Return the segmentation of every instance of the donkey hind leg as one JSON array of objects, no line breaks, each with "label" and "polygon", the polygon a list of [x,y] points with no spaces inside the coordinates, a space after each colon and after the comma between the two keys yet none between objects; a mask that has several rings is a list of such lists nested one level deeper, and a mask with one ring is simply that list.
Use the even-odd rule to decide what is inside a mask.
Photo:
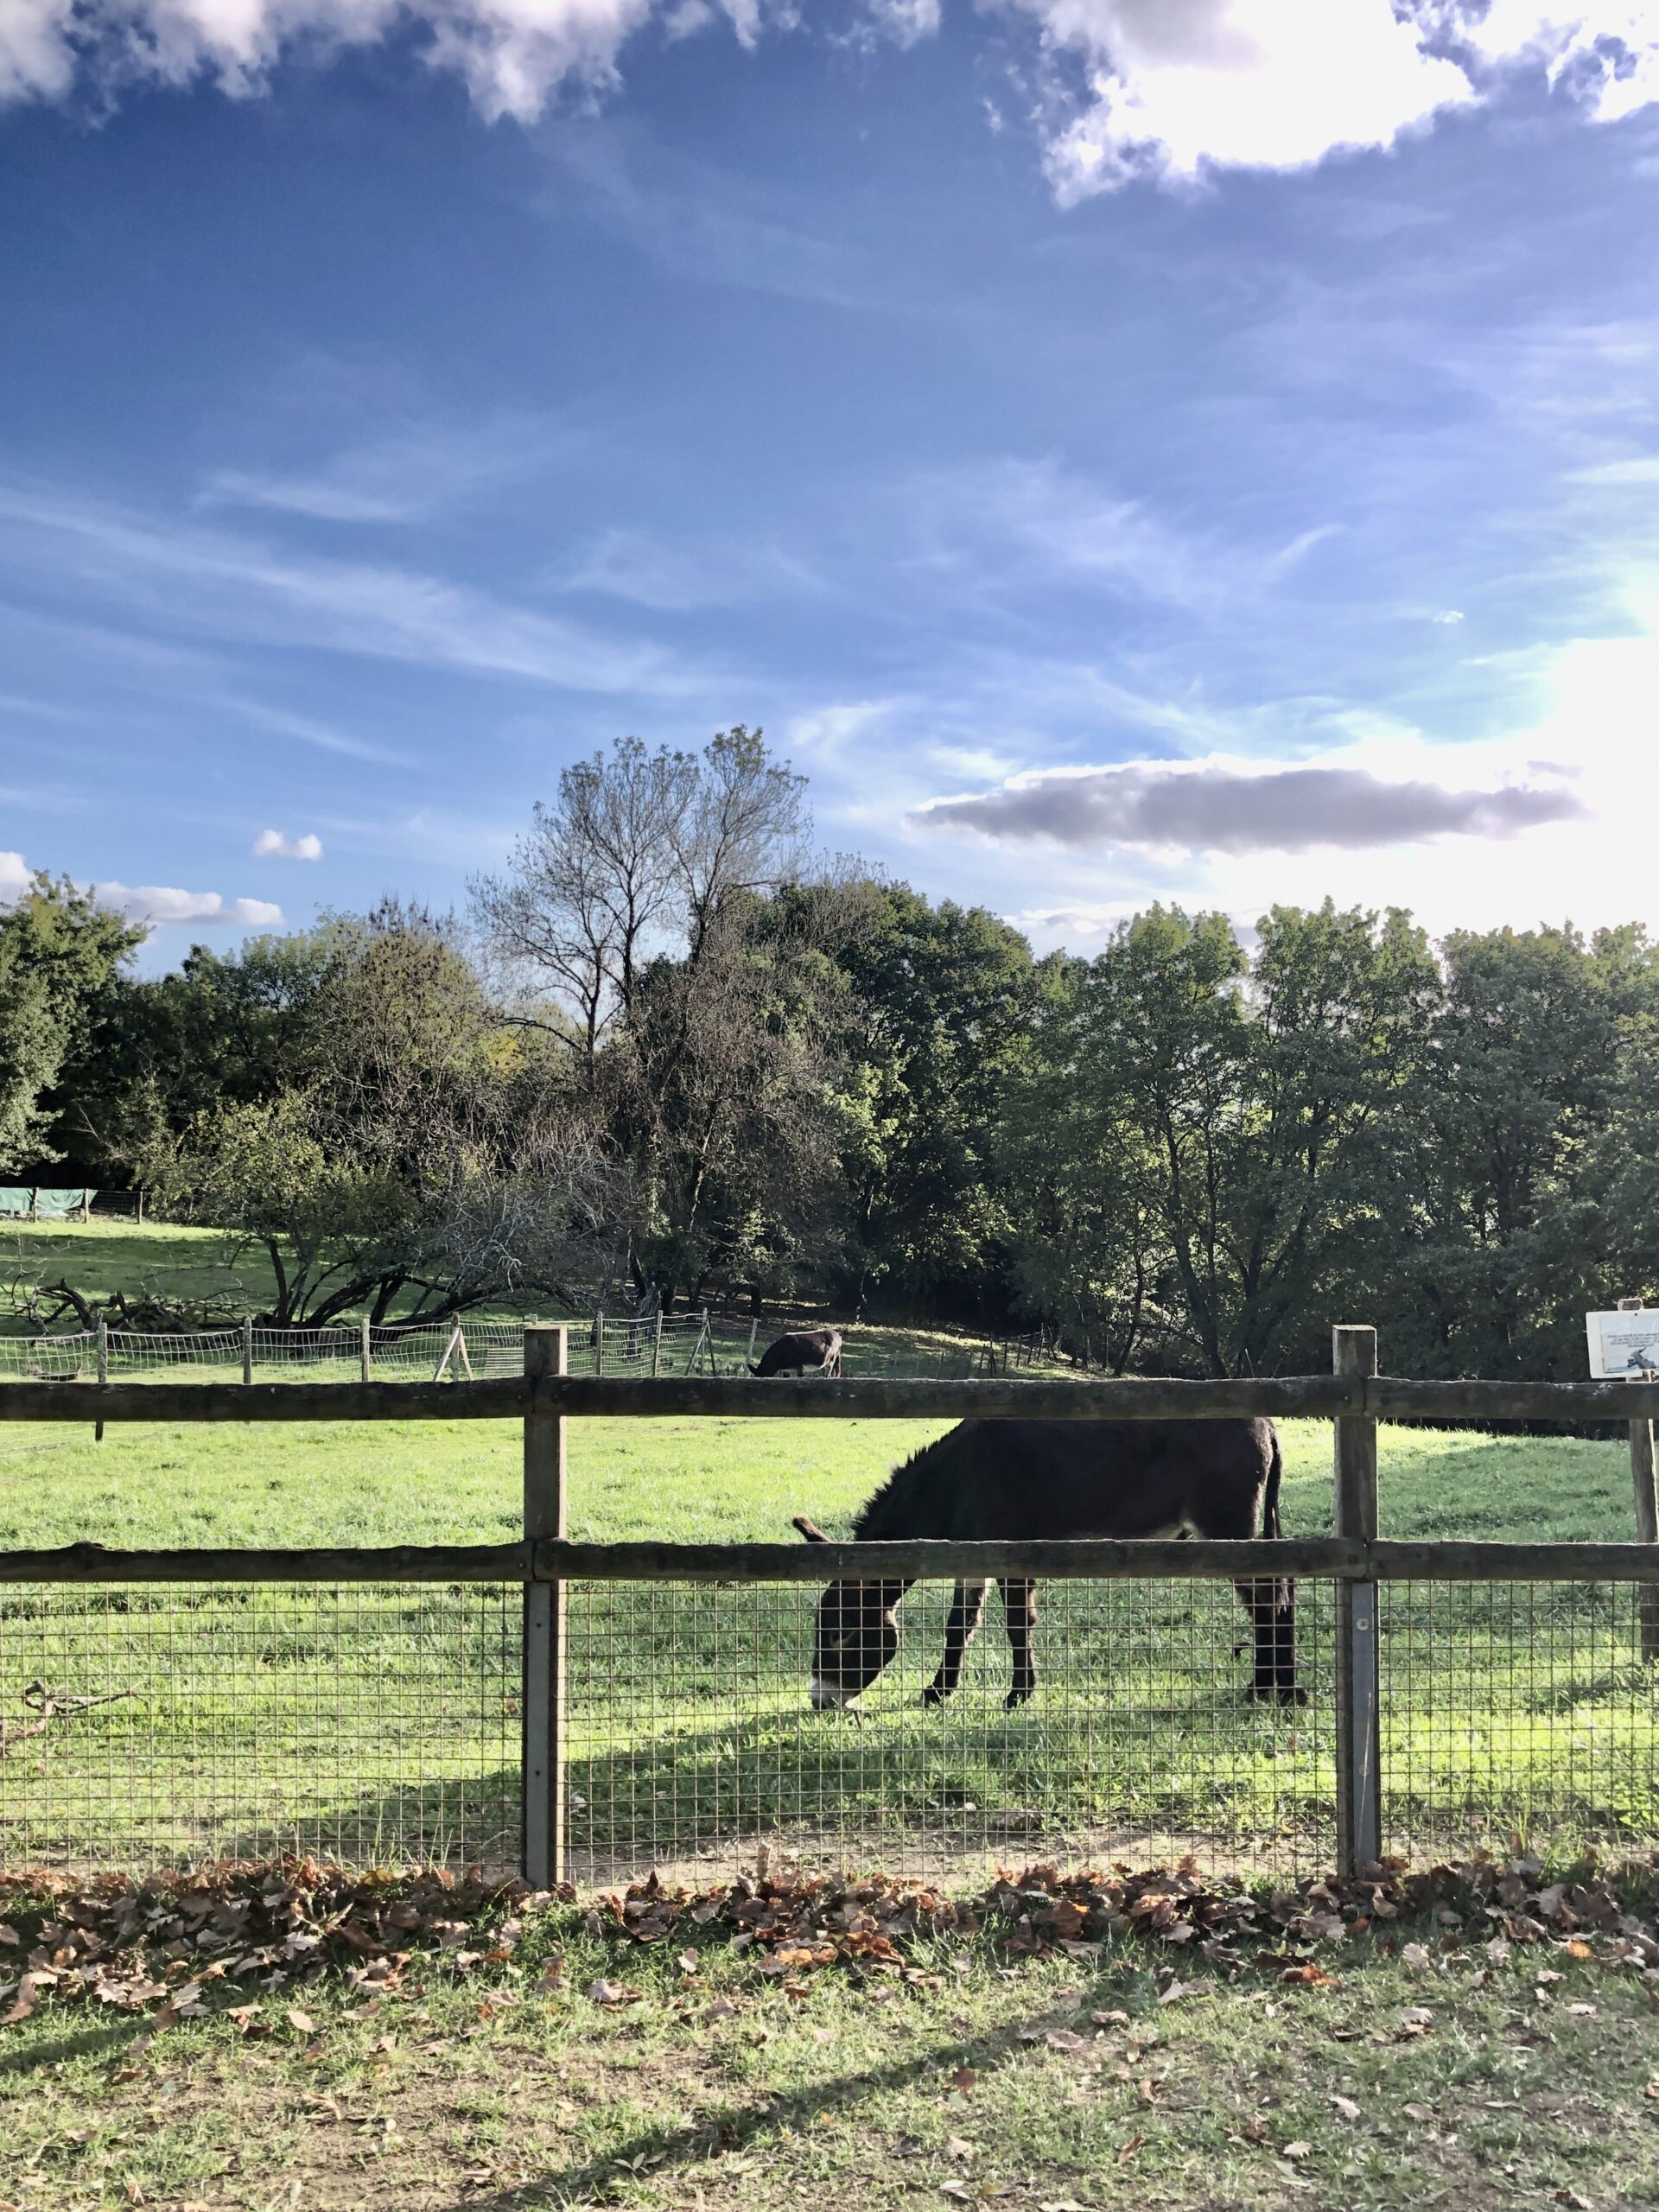
[{"label": "donkey hind leg", "polygon": [[966,1648],[980,1624],[989,1583],[958,1580],[955,1586],[952,1607],[946,1624],[944,1652],[935,1679],[924,1694],[923,1704],[933,1707],[945,1699],[957,1688]]},{"label": "donkey hind leg", "polygon": [[1254,1699],[1304,1705],[1308,1700],[1297,1678],[1295,1623],[1295,1584],[1289,1577],[1236,1581],[1235,1588],[1252,1622],[1255,1671],[1249,1694]]},{"label": "donkey hind leg", "polygon": [[1038,1621],[1034,1582],[1028,1580],[1001,1579],[1000,1584],[1013,1662],[1013,1680],[1005,1704],[1010,1711],[1029,1699],[1038,1684],[1031,1643]]}]

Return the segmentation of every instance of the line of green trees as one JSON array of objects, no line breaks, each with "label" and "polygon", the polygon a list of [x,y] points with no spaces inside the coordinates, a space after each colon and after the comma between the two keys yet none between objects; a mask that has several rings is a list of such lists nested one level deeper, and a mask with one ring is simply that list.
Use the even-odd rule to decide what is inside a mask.
[{"label": "line of green trees", "polygon": [[279,1287],[271,1319],[314,1324],[348,1312],[446,1313],[503,1294],[698,1302],[716,1292],[875,1314],[1053,1328],[1077,1354],[1114,1370],[1263,1374],[1321,1366],[1333,1317],[1375,1319],[1395,1372],[1552,1376],[1581,1371],[1583,1311],[1659,1285],[1659,952],[1642,930],[1457,932],[1433,944],[1407,913],[1274,907],[1245,944],[1224,917],[1156,906],[1116,930],[1096,957],[1034,957],[1023,936],[983,909],[930,900],[851,861],[813,859],[804,781],[741,726],[695,755],[626,741],[565,771],[503,872],[478,880],[461,920],[393,901],[143,977],[132,967],[138,935],[66,883],[43,878],[0,918],[0,1173],[142,1182],[162,1206],[264,1246]]}]

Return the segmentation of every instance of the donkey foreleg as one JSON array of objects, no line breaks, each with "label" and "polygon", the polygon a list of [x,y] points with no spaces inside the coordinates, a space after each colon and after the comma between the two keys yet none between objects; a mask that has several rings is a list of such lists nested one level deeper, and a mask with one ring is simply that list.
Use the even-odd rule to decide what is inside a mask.
[{"label": "donkey foreleg", "polygon": [[944,1652],[937,1675],[924,1695],[924,1704],[935,1706],[950,1694],[958,1685],[966,1647],[979,1627],[988,1585],[985,1580],[974,1583],[959,1580],[955,1586],[952,1607],[946,1624]]},{"label": "donkey foreleg", "polygon": [[1029,1699],[1037,1687],[1037,1675],[1032,1652],[1032,1643],[1038,1619],[1034,1582],[1027,1580],[1002,1579],[1000,1584],[1013,1662],[1013,1680],[1005,1704],[1011,1710]]},{"label": "donkey foreleg", "polygon": [[1259,1700],[1306,1705],[1306,1694],[1297,1680],[1294,1582],[1287,1577],[1236,1582],[1235,1588],[1252,1622],[1255,1669],[1249,1695]]}]

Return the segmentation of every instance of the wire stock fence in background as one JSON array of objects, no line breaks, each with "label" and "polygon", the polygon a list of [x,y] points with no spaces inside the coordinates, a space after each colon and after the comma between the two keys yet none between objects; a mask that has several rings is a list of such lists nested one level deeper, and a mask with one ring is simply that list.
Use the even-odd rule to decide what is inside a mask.
[{"label": "wire stock fence in background", "polygon": [[[189,1380],[222,1382],[245,1375],[266,1381],[512,1376],[524,1373],[524,1319],[465,1319],[371,1327],[365,1342],[361,1323],[309,1329],[277,1329],[250,1323],[212,1330],[150,1332],[105,1328],[102,1343],[97,1331],[25,1337],[0,1336],[0,1381]],[[742,1374],[760,1350],[793,1325],[702,1311],[669,1315],[596,1316],[568,1323],[568,1372],[652,1378]],[[1033,1364],[1035,1338],[1012,1351],[999,1341],[943,1342],[921,1347],[855,1340],[842,1355],[845,1373],[965,1378],[977,1373],[1005,1373]]]},{"label": "wire stock fence in background", "polygon": [[[582,1581],[566,1584],[565,1873],[580,1885],[614,1883],[657,1869],[696,1877],[736,1870],[763,1844],[823,1866],[969,1879],[991,1865],[1194,1855],[1204,1864],[1290,1874],[1329,1867],[1336,1847],[1335,1584],[1304,1580],[1298,1612],[1302,1707],[1252,1700],[1241,1607],[1219,1579],[1051,1580],[1036,1636],[1037,1694],[1007,1711],[1008,1651],[995,1598],[953,1697],[931,1708],[920,1700],[939,1657],[950,1585],[919,1583],[903,1601],[900,1653],[860,1712],[814,1712],[807,1697],[817,1586],[798,1582]],[[0,1592],[0,1863],[143,1866],[294,1850],[362,1865],[433,1861],[509,1867],[519,1859],[523,1665],[521,1586],[454,1583],[11,1586]],[[1534,1848],[1650,1844],[1659,1832],[1659,1708],[1631,1583],[1385,1582],[1379,1652],[1382,1834],[1389,1851],[1421,1859],[1522,1833]]]}]

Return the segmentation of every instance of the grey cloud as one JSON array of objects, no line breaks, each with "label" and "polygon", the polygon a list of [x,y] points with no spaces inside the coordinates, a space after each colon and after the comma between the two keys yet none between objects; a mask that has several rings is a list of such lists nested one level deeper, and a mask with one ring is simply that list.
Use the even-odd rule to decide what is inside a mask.
[{"label": "grey cloud", "polygon": [[1455,791],[1423,781],[1389,783],[1357,768],[1294,767],[1249,775],[1223,767],[1184,768],[1135,765],[1075,776],[1048,776],[1008,785],[982,796],[936,800],[910,817],[925,827],[968,829],[995,839],[1040,839],[1077,849],[1116,845],[1188,848],[1236,854],[1262,850],[1296,851],[1319,846],[1375,847],[1452,835],[1507,837],[1548,823],[1585,817],[1589,810],[1569,792],[1518,784],[1484,791]]}]

